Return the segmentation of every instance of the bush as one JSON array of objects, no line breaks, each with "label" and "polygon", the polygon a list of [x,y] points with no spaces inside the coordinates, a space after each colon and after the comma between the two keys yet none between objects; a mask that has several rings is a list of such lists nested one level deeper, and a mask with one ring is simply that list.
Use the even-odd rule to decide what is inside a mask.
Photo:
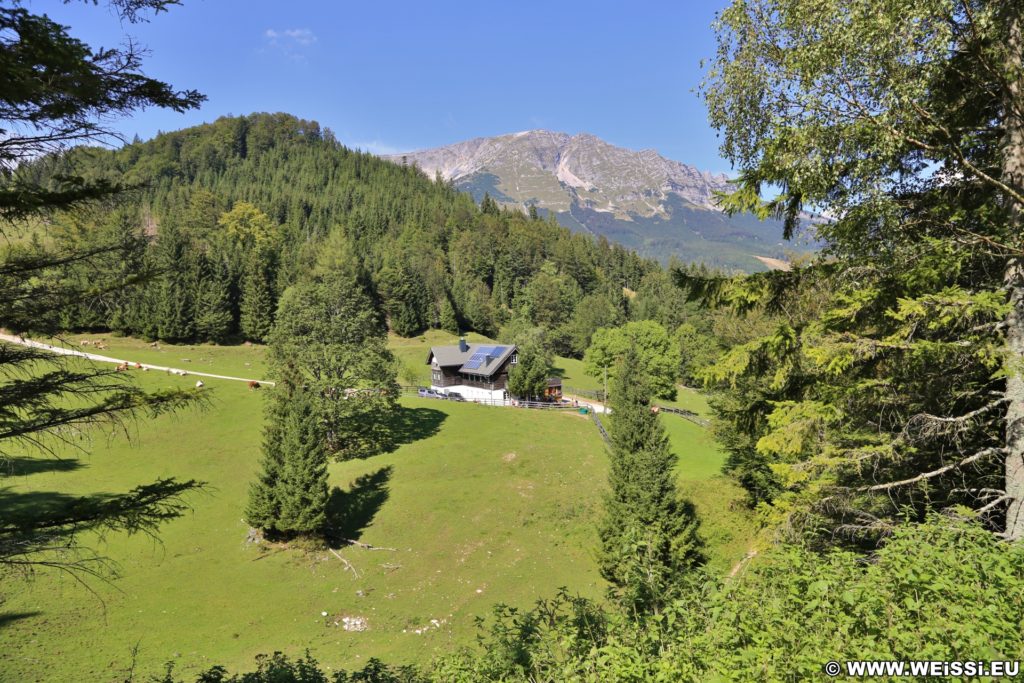
[{"label": "bush", "polygon": [[829,660],[1019,660],[1024,658],[1024,545],[1004,543],[971,520],[934,515],[924,524],[903,526],[871,557],[834,550],[823,555],[803,546],[784,546],[767,553],[736,579],[720,582],[701,575],[688,579],[681,598],[657,615],[638,622],[581,599],[558,598],[524,614],[503,610],[480,640],[481,652],[466,651],[442,660],[435,670],[441,680],[620,681],[799,680],[818,679]]}]

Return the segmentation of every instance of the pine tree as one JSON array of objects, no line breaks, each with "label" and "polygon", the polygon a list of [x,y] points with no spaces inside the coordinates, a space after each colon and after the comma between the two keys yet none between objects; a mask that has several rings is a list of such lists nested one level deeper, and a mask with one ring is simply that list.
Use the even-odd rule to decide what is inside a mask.
[{"label": "pine tree", "polygon": [[378,276],[378,293],[384,299],[383,303],[391,329],[397,334],[404,337],[411,337],[422,332],[428,326],[430,303],[429,294],[424,283],[415,271],[409,268],[401,261],[397,260],[386,265]]},{"label": "pine tree", "polygon": [[267,276],[258,252],[254,252],[247,261],[241,288],[240,327],[243,336],[252,341],[265,341],[268,337],[273,325],[274,300],[267,280]]},{"label": "pine tree", "polygon": [[674,472],[676,457],[670,450],[668,438],[658,416],[650,410],[650,390],[643,378],[641,358],[630,348],[624,355],[617,372],[612,395],[610,491],[605,500],[605,514],[598,530],[601,542],[599,565],[602,576],[612,584],[612,592],[631,613],[639,614],[659,611],[675,594],[686,573],[705,563],[695,510],[690,502],[680,500],[676,490]]}]

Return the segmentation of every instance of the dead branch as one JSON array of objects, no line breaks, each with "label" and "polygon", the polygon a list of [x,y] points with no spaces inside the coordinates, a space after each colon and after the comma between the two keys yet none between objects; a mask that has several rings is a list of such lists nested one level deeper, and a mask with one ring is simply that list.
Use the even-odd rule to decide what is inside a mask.
[{"label": "dead branch", "polygon": [[934,478],[953,470],[958,469],[989,456],[997,454],[1005,454],[1008,449],[997,447],[991,447],[978,452],[959,461],[928,472],[922,473],[907,479],[857,488],[857,492],[869,492],[886,491],[903,486],[907,486]]},{"label": "dead branch", "polygon": [[912,416],[907,422],[900,435],[901,439],[911,440],[914,436],[926,439],[930,439],[947,436],[957,437],[970,429],[975,423],[976,419],[998,408],[1008,402],[1008,398],[1001,398],[982,407],[957,417],[946,417],[923,413]]},{"label": "dead branch", "polygon": [[349,539],[340,539],[345,543],[354,546],[373,551],[397,551],[397,548],[373,546]]},{"label": "dead branch", "polygon": [[1012,496],[1004,495],[995,499],[989,503],[982,507],[977,510],[977,512],[979,515],[987,513],[1001,503],[1012,499]]},{"label": "dead branch", "polygon": [[328,549],[331,553],[344,564],[346,570],[351,571],[356,579],[359,579],[359,574],[356,568],[347,560],[334,550],[328,547]]}]

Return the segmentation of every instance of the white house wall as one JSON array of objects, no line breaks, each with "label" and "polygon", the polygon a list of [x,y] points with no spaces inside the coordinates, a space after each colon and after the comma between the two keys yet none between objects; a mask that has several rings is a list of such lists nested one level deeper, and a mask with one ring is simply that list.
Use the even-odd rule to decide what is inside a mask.
[{"label": "white house wall", "polygon": [[491,390],[463,385],[454,385],[446,387],[442,387],[432,384],[431,388],[441,393],[453,392],[461,394],[464,399],[468,401],[480,400],[493,401],[505,400],[505,390],[501,389]]}]

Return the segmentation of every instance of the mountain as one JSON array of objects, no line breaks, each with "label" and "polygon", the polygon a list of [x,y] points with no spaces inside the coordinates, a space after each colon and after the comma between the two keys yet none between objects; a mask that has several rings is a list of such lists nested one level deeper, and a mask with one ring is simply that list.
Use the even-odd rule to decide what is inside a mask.
[{"label": "mountain", "polygon": [[429,178],[438,174],[480,201],[486,193],[503,205],[532,206],[555,215],[560,223],[573,230],[600,235],[649,256],[667,261],[670,256],[746,271],[765,270],[765,260],[783,259],[786,251],[808,250],[807,244],[783,242],[781,221],[760,221],[749,215],[728,217],[715,205],[715,193],[731,189],[726,175],[703,172],[692,166],[663,157],[654,150],[634,151],[612,145],[588,133],[575,135],[543,130],[534,130],[494,137],[480,138],[437,148],[383,157],[393,162],[417,165]]}]

